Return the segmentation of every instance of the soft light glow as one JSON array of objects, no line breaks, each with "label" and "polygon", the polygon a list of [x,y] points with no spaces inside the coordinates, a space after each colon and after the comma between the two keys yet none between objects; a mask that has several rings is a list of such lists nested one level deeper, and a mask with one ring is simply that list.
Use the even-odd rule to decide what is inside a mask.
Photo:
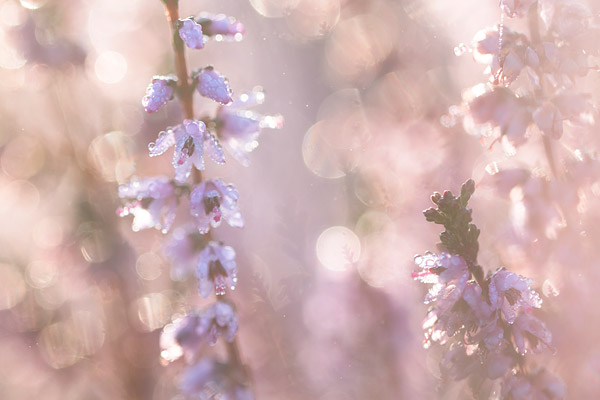
[{"label": "soft light glow", "polygon": [[317,241],[316,248],[318,258],[321,264],[328,269],[334,271],[343,271],[347,269],[360,258],[361,248],[360,240],[352,230],[342,226],[335,226],[329,228],[322,232]]},{"label": "soft light glow", "polygon": [[127,62],[121,54],[113,51],[105,51],[97,59],[94,67],[96,76],[102,83],[113,84],[120,82],[126,75],[128,66]]}]

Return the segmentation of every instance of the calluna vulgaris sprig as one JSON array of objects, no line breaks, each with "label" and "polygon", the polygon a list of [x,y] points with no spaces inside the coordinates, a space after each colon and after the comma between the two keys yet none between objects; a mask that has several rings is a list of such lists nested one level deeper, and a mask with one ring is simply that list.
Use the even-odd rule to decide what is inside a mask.
[{"label": "calluna vulgaris sprig", "polygon": [[533,367],[526,354],[530,352],[537,353],[551,348],[551,335],[544,323],[532,314],[533,309],[541,307],[542,301],[539,296],[531,287],[533,281],[502,268],[486,273],[477,263],[479,229],[472,222],[472,211],[466,204],[476,188],[472,179],[463,185],[459,196],[455,196],[449,191],[433,194],[431,198],[436,207],[423,211],[427,220],[444,226],[445,230],[440,235],[439,254],[429,253],[415,256],[415,262],[419,269],[413,273],[413,279],[431,285],[424,302],[431,305],[423,325],[425,332],[424,347],[428,348],[434,343],[444,346],[445,353],[440,365],[444,379],[468,380],[475,396],[479,398],[524,399],[560,399],[565,397],[565,388],[561,380],[543,368]]},{"label": "calluna vulgaris sprig", "polygon": [[[188,198],[187,220],[193,222],[175,228],[163,251],[173,266],[172,276],[178,280],[194,273],[199,280],[199,294],[206,299],[213,291],[217,300],[202,310],[195,310],[166,326],[161,337],[161,356],[166,363],[182,358],[189,364],[181,379],[180,388],[187,397],[204,399],[218,394],[222,400],[248,400],[253,398],[247,370],[241,360],[236,340],[238,320],[233,302],[227,295],[227,289],[234,290],[238,281],[235,249],[211,238],[211,229],[218,227],[224,221],[232,227],[243,227],[244,221],[238,206],[238,192],[234,185],[226,183],[219,178],[203,179],[201,172],[205,167],[205,159],[209,158],[217,164],[225,164],[225,156],[221,144],[244,166],[249,166],[248,154],[258,146],[257,140],[262,128],[280,128],[283,121],[281,116],[266,116],[248,110],[264,101],[264,93],[258,89],[234,99],[228,80],[209,65],[188,74],[184,48],[202,49],[210,39],[240,41],[244,32],[244,26],[232,17],[202,13],[197,17],[178,18],[178,0],[163,0],[172,30],[176,74],[163,76],[158,75],[153,78],[141,103],[148,113],[156,112],[175,97],[179,98],[185,119],[179,124],[160,132],[156,141],[148,145],[150,156],[159,156],[173,146],[174,178],[162,177],[144,178],[119,187],[119,196],[127,202],[119,212],[121,216],[134,215],[132,230],[155,228],[166,234],[173,228],[182,198]],[[213,118],[206,116],[196,120],[194,115],[193,98],[194,91],[221,104]],[[206,356],[206,346],[215,345],[220,337],[224,339],[227,349],[227,359],[223,360]]]}]

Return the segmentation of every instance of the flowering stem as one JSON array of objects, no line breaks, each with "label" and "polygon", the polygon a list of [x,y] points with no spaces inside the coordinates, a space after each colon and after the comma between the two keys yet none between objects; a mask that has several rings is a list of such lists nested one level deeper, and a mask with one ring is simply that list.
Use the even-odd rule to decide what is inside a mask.
[{"label": "flowering stem", "polygon": [[[173,37],[173,49],[175,56],[175,65],[178,81],[179,93],[179,97],[184,113],[185,119],[194,119],[193,102],[193,92],[190,84],[185,55],[185,46],[179,35],[179,28],[178,26],[179,14],[178,6],[179,0],[163,0],[166,8],[167,17],[170,24]],[[227,353],[229,363],[233,369],[235,376],[237,376],[241,383],[247,384],[249,375],[242,361],[236,336],[232,342],[226,342]],[[193,177],[193,183],[197,184],[201,183],[203,179],[202,172],[194,168]],[[227,296],[223,294],[222,299],[234,305],[234,302]],[[211,241],[211,232],[205,234],[207,241]]]},{"label": "flowering stem", "polygon": [[[541,42],[541,38],[539,30],[538,1],[530,6],[528,13],[528,21],[530,37],[532,45],[537,45]],[[557,171],[554,158],[552,147],[552,143],[549,137],[544,134],[542,138],[545,153],[551,172],[554,177],[557,177]]]},{"label": "flowering stem", "polygon": [[185,56],[185,46],[179,35],[178,21],[179,19],[178,0],[165,0],[166,12],[168,20],[171,25],[171,29],[173,38],[173,48],[175,56],[175,65],[178,81],[179,95],[184,113],[185,119],[193,119],[194,115],[193,108],[193,95],[190,84]]}]

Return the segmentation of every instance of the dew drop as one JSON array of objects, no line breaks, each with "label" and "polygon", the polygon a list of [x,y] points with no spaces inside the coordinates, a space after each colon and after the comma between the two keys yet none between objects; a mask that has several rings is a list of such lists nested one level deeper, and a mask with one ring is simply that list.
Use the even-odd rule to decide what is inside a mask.
[{"label": "dew drop", "polygon": [[459,43],[454,49],[454,54],[457,56],[461,56],[467,52],[468,51],[468,47],[463,43]]},{"label": "dew drop", "polygon": [[156,144],[154,142],[151,142],[148,144],[148,148],[151,152],[156,146]]}]

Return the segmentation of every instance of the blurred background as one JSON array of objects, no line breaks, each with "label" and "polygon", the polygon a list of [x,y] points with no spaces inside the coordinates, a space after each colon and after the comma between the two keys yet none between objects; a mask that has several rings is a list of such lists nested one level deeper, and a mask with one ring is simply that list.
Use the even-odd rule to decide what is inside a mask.
[{"label": "blurred background", "polygon": [[[557,353],[533,357],[534,363],[547,366],[565,379],[570,398],[596,398],[600,392],[600,316],[596,304],[600,273],[596,244],[600,238],[598,174],[562,181],[559,191],[572,194],[571,222],[543,220],[527,225],[522,217],[525,208],[555,204],[551,196],[532,206],[516,193],[502,195],[493,184],[494,167],[507,162],[534,170],[547,169],[539,141],[533,140],[509,158],[500,146],[489,148],[448,117],[448,108],[461,102],[461,91],[486,80],[482,67],[461,51],[460,43],[470,43],[476,31],[501,22],[497,1],[391,0],[180,0],[182,18],[203,11],[233,15],[247,27],[243,42],[209,42],[204,50],[187,53],[191,68],[215,65],[238,95],[260,84],[268,96],[259,111],[286,117],[281,131],[265,131],[247,169],[232,160],[222,167],[209,164],[205,175],[237,184],[246,227],[242,230],[220,227],[215,235],[237,249],[240,282],[233,296],[240,313],[240,352],[252,371],[256,399],[443,399],[470,398],[465,385],[439,381],[439,350],[422,348],[425,288],[411,280],[413,254],[435,249],[439,229],[422,218],[432,191],[456,190],[471,176],[479,186],[472,203],[475,222],[482,230],[480,262],[487,271],[502,266],[533,278],[545,304],[540,314],[552,330]],[[173,72],[169,27],[160,0],[0,0],[0,219],[0,398],[4,400],[51,399],[179,399],[175,385],[182,365],[160,365],[159,332],[177,314],[204,303],[196,294],[196,281],[174,282],[161,248],[165,238],[159,231],[131,232],[131,220],[117,218],[117,186],[137,177],[171,173],[170,156],[148,158],[147,145],[166,127],[183,119],[178,103],[173,101],[156,114],[146,115],[140,102],[153,75]],[[566,157],[577,148],[597,149],[599,141],[594,128],[581,132],[563,149]],[[597,99],[600,81],[594,70],[580,84]],[[196,113],[212,113],[216,107],[209,100],[196,98]],[[593,157],[582,169],[588,172],[598,171]],[[598,2],[588,4],[597,14]]]}]

